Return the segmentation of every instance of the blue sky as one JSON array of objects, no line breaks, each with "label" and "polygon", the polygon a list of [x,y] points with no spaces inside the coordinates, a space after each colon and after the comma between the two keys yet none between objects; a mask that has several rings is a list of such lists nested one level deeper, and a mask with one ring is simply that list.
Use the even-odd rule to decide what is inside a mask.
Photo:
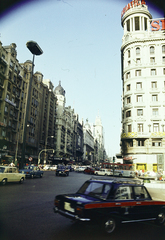
[{"label": "blue sky", "polygon": [[[43,55],[35,57],[35,67],[34,71],[40,71],[44,75],[44,79],[49,79],[53,82],[54,88],[58,85],[59,81],[66,92],[66,106],[71,106],[79,116],[79,118],[84,120],[88,119],[89,123],[94,123],[98,113],[101,118],[104,129],[105,147],[108,155],[111,157],[120,152],[121,111],[122,104],[121,99],[122,92],[121,69],[120,49],[122,42],[123,30],[121,24],[121,10],[130,2],[125,0],[35,0],[26,4],[15,7],[13,11],[6,12],[1,19],[0,32],[0,40],[4,46],[16,43],[17,47],[17,58],[20,63],[28,60],[32,60],[32,55],[26,47],[26,42],[32,40],[37,42],[43,50]],[[162,17],[163,13],[159,11],[153,6],[149,6],[149,10],[154,18]]]}]

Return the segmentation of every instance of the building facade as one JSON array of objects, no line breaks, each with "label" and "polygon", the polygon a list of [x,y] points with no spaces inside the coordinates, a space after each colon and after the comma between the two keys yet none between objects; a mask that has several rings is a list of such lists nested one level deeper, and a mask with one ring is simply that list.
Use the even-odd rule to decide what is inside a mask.
[{"label": "building facade", "polygon": [[121,21],[124,32],[121,49],[122,72],[123,90],[122,123],[121,146],[123,159],[131,161],[134,163],[137,170],[152,171],[165,171],[165,165],[164,163],[165,159],[165,32],[165,19],[152,19],[152,15],[149,11],[145,1],[141,0],[142,1],[132,1],[122,11]]}]

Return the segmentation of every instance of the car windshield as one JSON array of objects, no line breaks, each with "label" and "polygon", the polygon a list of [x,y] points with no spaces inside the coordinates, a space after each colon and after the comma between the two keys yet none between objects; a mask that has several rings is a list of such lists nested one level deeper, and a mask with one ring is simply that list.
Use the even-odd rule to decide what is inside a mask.
[{"label": "car windshield", "polygon": [[111,188],[111,186],[112,185],[98,182],[85,182],[82,187],[81,187],[77,193],[80,194],[81,194],[94,197],[105,200],[106,199],[107,199],[109,193]]},{"label": "car windshield", "polygon": [[4,167],[0,167],[0,173],[2,173],[6,170],[5,169]]}]

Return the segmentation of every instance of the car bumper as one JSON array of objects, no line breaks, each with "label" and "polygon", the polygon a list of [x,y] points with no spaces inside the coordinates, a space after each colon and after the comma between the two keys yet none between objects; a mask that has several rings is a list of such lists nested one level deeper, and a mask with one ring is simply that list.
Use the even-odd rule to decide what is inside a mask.
[{"label": "car bumper", "polygon": [[53,209],[55,213],[57,213],[61,214],[61,215],[76,221],[76,220],[84,222],[88,222],[92,220],[88,218],[82,218],[77,215],[72,214],[68,212],[61,210],[56,207],[53,208]]}]

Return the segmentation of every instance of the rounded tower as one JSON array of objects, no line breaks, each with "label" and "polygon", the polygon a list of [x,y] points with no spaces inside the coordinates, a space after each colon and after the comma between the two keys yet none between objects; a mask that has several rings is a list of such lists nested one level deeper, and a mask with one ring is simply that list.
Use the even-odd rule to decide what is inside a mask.
[{"label": "rounded tower", "polygon": [[62,115],[63,113],[63,109],[64,111],[66,101],[65,96],[65,91],[61,85],[61,81],[59,81],[59,85],[55,88],[54,93],[56,95],[57,99],[57,107],[56,112],[57,110],[57,115]]},{"label": "rounded tower", "polygon": [[165,69],[165,54],[164,31],[164,19],[159,18],[158,20],[153,19],[144,0],[135,0],[127,4],[127,5],[123,10],[121,16],[121,22],[124,32],[122,40],[121,53],[122,70],[123,92],[122,123],[121,148],[123,157],[129,160],[133,158],[137,170],[142,169],[150,171],[157,170],[157,163],[158,155],[165,156],[165,134],[164,130],[165,120]]}]

